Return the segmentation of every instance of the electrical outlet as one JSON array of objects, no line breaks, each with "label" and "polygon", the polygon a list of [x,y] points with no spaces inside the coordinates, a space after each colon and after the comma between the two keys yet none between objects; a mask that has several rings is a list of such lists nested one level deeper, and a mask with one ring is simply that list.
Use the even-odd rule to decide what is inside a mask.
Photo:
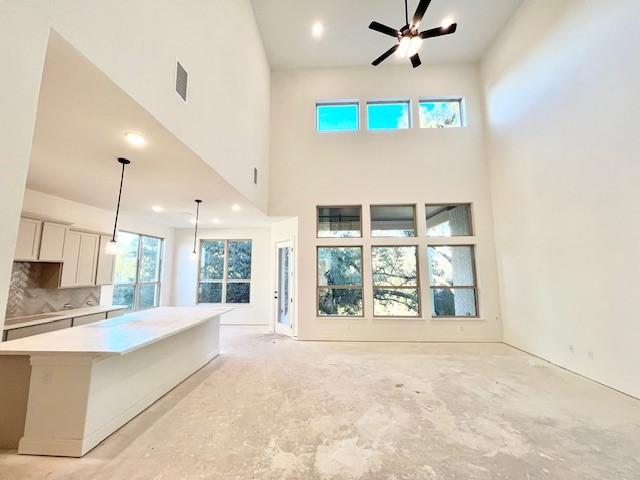
[{"label": "electrical outlet", "polygon": [[587,355],[589,360],[594,360],[594,352],[592,351],[588,351]]},{"label": "electrical outlet", "polygon": [[572,354],[574,354],[574,347],[573,345],[569,345],[569,352]]}]

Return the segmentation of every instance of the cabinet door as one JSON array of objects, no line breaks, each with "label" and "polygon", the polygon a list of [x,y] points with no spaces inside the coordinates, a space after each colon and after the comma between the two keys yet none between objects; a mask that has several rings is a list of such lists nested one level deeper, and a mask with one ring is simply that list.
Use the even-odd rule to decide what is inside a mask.
[{"label": "cabinet door", "polygon": [[67,319],[39,325],[20,328],[6,331],[6,339],[7,341],[55,331],[71,327],[72,322],[71,319]]},{"label": "cabinet door", "polygon": [[73,327],[85,325],[97,322],[106,319],[107,317],[106,313],[100,313],[96,314],[93,314],[80,317],[73,317]]},{"label": "cabinet door", "polygon": [[77,286],[88,286],[95,285],[97,256],[99,241],[99,236],[94,234],[81,233],[80,244],[76,282]]},{"label": "cabinet door", "polygon": [[49,222],[44,222],[42,229],[42,237],[40,249],[39,260],[46,261],[60,262],[63,258],[64,244],[67,231],[67,226]]},{"label": "cabinet door", "polygon": [[106,252],[107,245],[110,241],[111,237],[102,235],[100,238],[97,269],[96,280],[96,285],[109,285],[113,284],[113,278],[115,259],[115,255],[108,255]]},{"label": "cabinet door", "polygon": [[21,218],[17,237],[15,255],[15,260],[38,260],[39,251],[42,227],[42,222],[37,220],[25,218]]},{"label": "cabinet door", "polygon": [[77,285],[77,280],[78,264],[80,251],[81,237],[81,233],[73,231],[68,231],[66,236],[63,253],[63,265],[60,285],[62,288],[69,287],[73,287]]}]

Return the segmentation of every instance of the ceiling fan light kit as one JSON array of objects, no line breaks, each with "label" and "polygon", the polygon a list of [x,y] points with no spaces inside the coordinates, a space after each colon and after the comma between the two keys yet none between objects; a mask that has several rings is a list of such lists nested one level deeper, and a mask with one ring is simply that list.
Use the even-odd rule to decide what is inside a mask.
[{"label": "ceiling fan light kit", "polygon": [[413,68],[416,68],[422,64],[419,55],[419,51],[425,39],[452,34],[457,30],[457,24],[453,23],[421,32],[419,30],[420,25],[425,14],[432,0],[420,0],[413,19],[409,22],[408,5],[408,1],[405,0],[405,16],[406,22],[405,26],[398,30],[392,28],[375,21],[370,24],[369,28],[380,33],[396,38],[397,44],[392,47],[371,63],[376,67],[394,53],[401,58],[410,58]]}]

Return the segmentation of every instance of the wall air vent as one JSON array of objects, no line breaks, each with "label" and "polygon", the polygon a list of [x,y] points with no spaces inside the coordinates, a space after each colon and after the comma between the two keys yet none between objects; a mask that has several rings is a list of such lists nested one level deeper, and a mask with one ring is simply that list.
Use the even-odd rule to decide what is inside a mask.
[{"label": "wall air vent", "polygon": [[188,74],[178,60],[177,64],[176,85],[176,91],[185,102],[187,101],[187,92]]}]

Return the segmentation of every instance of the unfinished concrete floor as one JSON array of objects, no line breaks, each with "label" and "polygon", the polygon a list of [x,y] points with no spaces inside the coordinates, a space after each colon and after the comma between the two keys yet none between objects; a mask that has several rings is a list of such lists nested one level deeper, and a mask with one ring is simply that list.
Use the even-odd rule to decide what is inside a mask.
[{"label": "unfinished concrete floor", "polygon": [[255,329],[223,327],[223,354],[81,459],[28,457],[5,451],[0,454],[0,479],[328,479],[612,479],[640,479],[640,402],[501,344],[430,344],[308,343],[257,333]]}]

